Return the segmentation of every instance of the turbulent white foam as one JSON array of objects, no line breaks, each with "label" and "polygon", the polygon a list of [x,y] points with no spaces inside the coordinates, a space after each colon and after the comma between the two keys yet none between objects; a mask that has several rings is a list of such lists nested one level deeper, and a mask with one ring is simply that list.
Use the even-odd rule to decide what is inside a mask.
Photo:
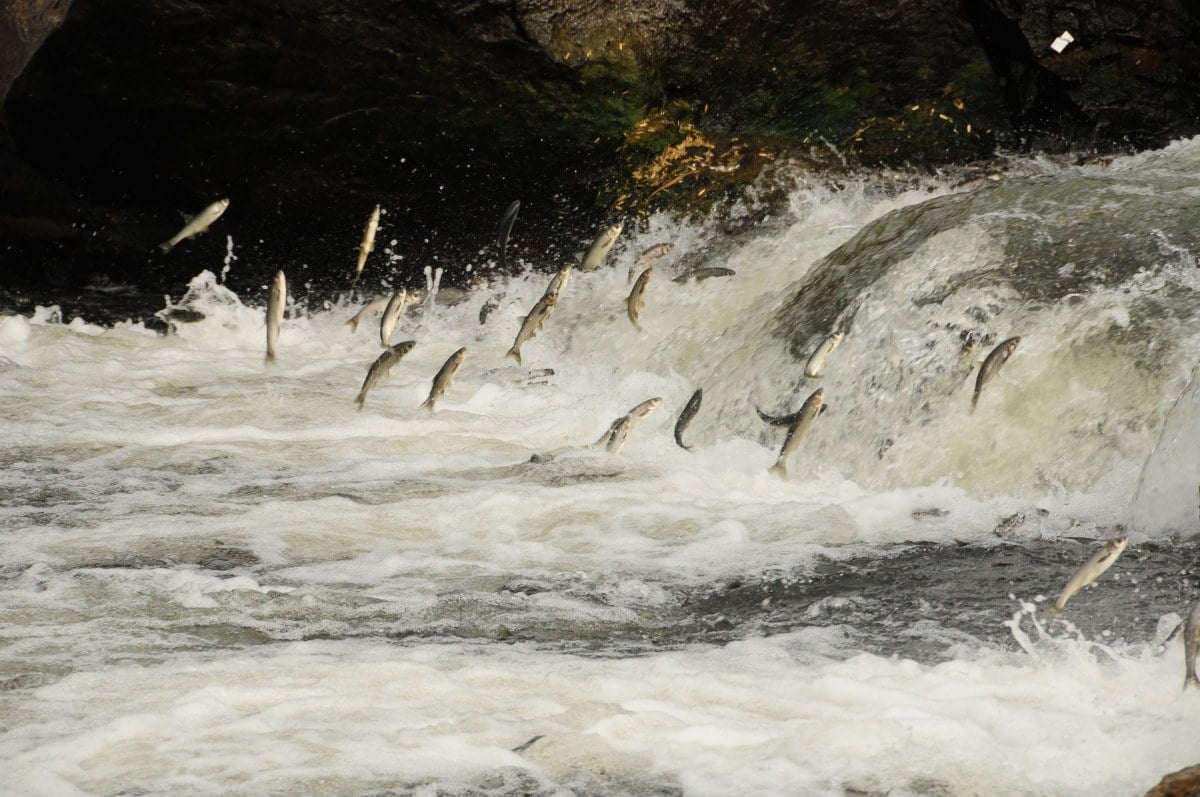
[{"label": "turbulent white foam", "polygon": [[[355,411],[353,399],[380,348],[375,322],[344,326],[357,307],[311,308],[284,321],[277,365],[264,366],[263,296],[237,297],[205,271],[181,301],[207,317],[164,338],[128,322],[105,330],[40,308],[33,318],[0,317],[0,432],[7,443],[0,453],[0,620],[13,657],[0,674],[22,673],[0,697],[0,751],[12,793],[356,793],[438,783],[516,791],[531,784],[569,784],[601,793],[676,784],[689,794],[774,793],[1130,794],[1190,760],[1197,695],[1179,695],[1179,649],[1109,648],[1026,633],[1033,657],[1007,655],[947,632],[955,660],[931,666],[861,654],[841,625],[731,645],[621,660],[584,659],[536,646],[442,642],[403,647],[377,640],[311,644],[307,637],[352,637],[360,627],[429,634],[474,623],[490,632],[522,618],[616,634],[668,603],[668,588],[802,569],[819,555],[837,559],[904,541],[993,543],[1000,518],[1028,516],[1009,533],[1018,540],[1084,533],[1123,518],[1132,481],[1157,432],[1132,428],[1107,460],[1063,464],[1082,474],[1068,486],[1053,474],[1016,477],[1022,450],[1055,433],[1056,412],[1086,412],[1097,392],[1121,383],[1108,423],[1134,404],[1165,404],[1187,347],[1176,350],[1160,383],[1124,385],[1119,361],[1098,354],[1080,369],[1044,342],[1075,324],[1079,308],[1021,307],[1014,317],[1030,333],[1020,385],[1042,384],[1045,397],[993,385],[973,423],[957,415],[911,430],[886,463],[839,440],[837,421],[888,408],[855,406],[864,388],[853,379],[876,358],[891,376],[918,375],[923,339],[888,302],[872,296],[826,371],[831,407],[782,480],[768,474],[782,435],[744,411],[749,400],[777,412],[804,365],[765,331],[807,269],[873,219],[932,195],[923,188],[885,197],[854,183],[842,192],[804,186],[765,232],[728,241],[710,225],[652,217],[647,233],[628,230],[607,271],[574,274],[542,332],[524,347],[521,367],[503,355],[549,276],[533,272],[426,313],[409,308],[394,339],[419,342]],[[915,261],[887,276],[889,291],[919,290],[930,263],[951,264],[965,249],[984,262],[998,251],[965,228],[932,239]],[[626,319],[627,269],[638,251],[667,238],[676,245],[648,287],[640,332]],[[623,412],[655,395],[664,406],[635,429],[619,458],[587,447]],[[1097,331],[1130,326],[1123,290],[1157,291],[1150,281],[1080,297]],[[468,357],[433,415],[420,408],[435,371],[461,345]],[[677,284],[668,279],[702,248],[738,276]],[[681,451],[670,436],[677,412],[701,381],[706,399]],[[522,756],[509,750],[539,732],[547,735]],[[988,451],[969,447],[987,423]],[[499,303],[484,326],[478,313],[490,299]]]},{"label": "turbulent white foam", "polygon": [[[1037,644],[1041,660],[986,652],[931,667],[846,651],[828,629],[630,660],[591,660],[523,648],[438,645],[391,649],[352,643],[296,644],[222,658],[79,674],[37,691],[25,704],[24,723],[0,737],[10,793],[98,794],[128,791],[246,794],[314,792],[352,794],[425,783],[491,785],[508,769],[520,770],[532,784],[589,784],[598,793],[676,785],[687,794],[843,794],[847,789],[884,793],[1124,795],[1144,792],[1164,772],[1195,762],[1194,723],[1200,692],[1179,693],[1177,641],[1166,654],[1134,650],[1098,658],[1084,644],[1044,639]],[[544,736],[521,755],[509,750],[537,735]]]}]

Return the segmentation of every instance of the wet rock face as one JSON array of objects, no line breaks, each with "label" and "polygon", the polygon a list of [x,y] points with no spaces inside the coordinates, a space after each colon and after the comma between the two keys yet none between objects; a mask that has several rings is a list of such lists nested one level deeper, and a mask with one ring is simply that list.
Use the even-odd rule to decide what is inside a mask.
[{"label": "wet rock face", "polygon": [[0,7],[0,107],[3,105],[13,81],[22,72],[31,56],[41,45],[47,36],[61,25],[71,0],[11,0]]},{"label": "wet rock face", "polygon": [[[393,272],[405,284],[420,285],[422,267],[452,263],[445,284],[462,283],[487,257],[497,218],[514,198],[524,203],[513,246],[554,266],[582,245],[607,215],[634,210],[621,197],[685,206],[705,193],[703,151],[716,153],[728,184],[751,180],[778,154],[811,154],[862,164],[941,164],[986,158],[998,142],[1060,148],[1150,146],[1197,131],[1200,112],[1197,5],[1164,0],[983,0],[886,2],[882,0],[611,0],[308,0],[199,3],[183,0],[12,0],[0,12],[0,96],[47,34],[66,18],[15,80],[5,110],[16,154],[27,169],[0,185],[0,245],[18,280],[72,285],[95,275],[169,286],[219,262],[230,234],[242,258],[230,277],[234,289],[260,286],[281,265],[296,282],[341,286],[371,207],[384,205],[379,253],[363,275],[368,288]],[[219,196],[231,197],[231,209],[211,233],[159,258],[153,246],[177,231],[181,213],[195,213]],[[1048,46],[1065,29],[1076,38],[1061,55]],[[627,179],[639,169],[655,179],[631,191]],[[380,263],[392,239],[397,261]]]},{"label": "wet rock face", "polygon": [[[1043,145],[1049,133],[1073,142],[1108,144],[1124,141],[1134,148],[1158,146],[1170,139],[1196,134],[1200,97],[1192,88],[1200,74],[1200,4],[1158,0],[1015,2],[1011,0],[960,0],[964,16],[969,19],[1001,85],[1015,131]],[[1059,54],[1050,45],[1065,31],[1074,39]]]},{"label": "wet rock face", "polygon": [[1167,775],[1153,788],[1147,792],[1145,797],[1200,797],[1200,765],[1195,765]]}]

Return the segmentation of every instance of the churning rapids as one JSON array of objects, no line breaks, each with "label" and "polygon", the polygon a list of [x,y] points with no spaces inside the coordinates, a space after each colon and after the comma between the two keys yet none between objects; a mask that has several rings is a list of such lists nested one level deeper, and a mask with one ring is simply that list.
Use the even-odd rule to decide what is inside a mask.
[{"label": "churning rapids", "polygon": [[[459,300],[408,310],[394,339],[418,342],[356,412],[353,399],[379,349],[376,323],[349,332],[350,302],[291,307],[275,367],[263,366],[265,294],[236,297],[207,272],[193,280],[185,302],[207,318],[162,337],[138,324],[63,323],[52,309],[0,317],[0,791],[9,794],[882,794],[1139,795],[1164,773],[1200,761],[1200,690],[1184,691],[1180,619],[1197,599],[1200,363],[1200,139],[1100,166],[1030,165],[1000,181],[880,191],[869,181],[796,187],[787,211],[739,236],[657,215],[640,232],[628,227],[602,272],[576,272],[520,367],[503,355],[549,276],[535,271]],[[754,414],[791,412],[820,384],[829,406],[780,479],[767,473],[783,437]],[[1125,556],[1053,620],[1040,611],[1104,538],[1129,534]],[[640,333],[625,316],[626,272],[636,252],[665,239],[676,243],[648,286]],[[973,376],[963,341],[980,340],[982,352],[1016,334],[1022,344],[969,415]],[[619,457],[588,447],[618,415],[655,395],[664,406],[634,430]],[[461,345],[468,357],[433,416],[419,407],[441,362]],[[807,355],[834,329],[847,333],[818,381],[802,376]],[[674,419],[696,386],[705,394],[682,451],[671,438]],[[736,276],[678,283],[668,278],[702,266],[730,267]],[[484,301],[501,300],[481,326]]]}]

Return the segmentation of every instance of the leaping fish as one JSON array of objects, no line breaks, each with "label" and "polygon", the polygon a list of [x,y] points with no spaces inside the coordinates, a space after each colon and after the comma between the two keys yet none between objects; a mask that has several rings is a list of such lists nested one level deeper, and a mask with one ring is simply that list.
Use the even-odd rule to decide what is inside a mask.
[{"label": "leaping fish", "polygon": [[209,205],[193,218],[174,236],[160,245],[160,249],[165,253],[169,252],[178,244],[184,240],[207,231],[210,225],[216,221],[225,211],[230,203],[228,198],[223,198]]},{"label": "leaping fish", "polygon": [[391,337],[395,330],[407,299],[407,290],[401,289],[392,294],[383,311],[380,327],[380,344],[385,348],[389,348]]},{"label": "leaping fish", "polygon": [[553,277],[546,290],[543,296],[552,296],[557,297],[568,281],[572,271],[570,266],[563,268]]},{"label": "leaping fish", "polygon": [[280,332],[286,300],[287,292],[286,279],[284,273],[281,269],[276,275],[270,287],[268,304],[266,314],[267,344],[265,362],[274,364],[276,355],[276,348]]},{"label": "leaping fish", "polygon": [[673,244],[669,242],[664,242],[652,246],[641,252],[630,267],[627,278],[627,284],[633,282],[635,275],[645,268],[652,266],[660,259],[671,252],[673,248]]},{"label": "leaping fish", "polygon": [[558,302],[558,295],[547,293],[540,298],[525,318],[514,342],[507,355],[515,358],[519,365],[522,361],[520,350],[522,345],[537,334],[544,322]]},{"label": "leaping fish", "polygon": [[615,420],[606,434],[598,441],[597,445],[603,444],[608,452],[615,454],[619,454],[629,434],[634,427],[661,405],[661,398],[651,398],[641,403],[629,411],[629,413]]},{"label": "leaping fish", "polygon": [[998,377],[1000,370],[1015,351],[1021,340],[1019,336],[1002,341],[988,354],[981,367],[976,382],[972,399],[970,412],[973,413],[976,407],[982,391],[988,382]]},{"label": "leaping fish", "polygon": [[466,347],[459,349],[450,356],[434,377],[429,396],[422,406],[428,408],[431,413],[435,411],[435,401],[442,396],[449,387],[456,372],[461,365],[466,355]]},{"label": "leaping fish", "polygon": [[814,351],[805,368],[805,375],[810,378],[820,378],[827,359],[832,352],[836,349],[844,337],[844,333],[836,332],[831,335]]},{"label": "leaping fish", "polygon": [[497,244],[500,250],[500,263],[502,268],[507,268],[506,253],[506,248],[520,205],[520,200],[514,200],[505,212],[502,217],[498,233]]},{"label": "leaping fish", "polygon": [[815,419],[821,412],[824,402],[824,388],[819,388],[807,398],[798,412],[788,417],[792,419],[782,447],[775,464],[769,468],[769,473],[774,473],[787,478],[786,461],[810,432]]},{"label": "leaping fish", "polygon": [[356,332],[358,324],[366,317],[382,311],[386,308],[391,296],[385,294],[370,301],[366,304],[350,319],[345,322],[346,325],[350,325],[352,333]]},{"label": "leaping fish", "polygon": [[653,265],[646,268],[638,278],[626,301],[628,317],[636,328],[641,329],[639,322],[640,312],[645,307],[644,293],[647,285],[653,274]]},{"label": "leaping fish", "polygon": [[360,251],[357,263],[355,276],[352,285],[356,284],[361,275],[368,257],[373,250],[377,230],[380,218],[381,208],[377,204],[369,217],[360,246]]},{"label": "leaping fish", "polygon": [[607,254],[614,244],[623,229],[623,222],[618,222],[602,230],[595,238],[583,258],[581,268],[586,271],[596,270],[604,265]]},{"label": "leaping fish", "polygon": [[1184,638],[1186,674],[1184,685],[1185,690],[1188,686],[1200,688],[1200,678],[1196,674],[1196,665],[1197,655],[1200,650],[1200,601],[1193,608],[1188,617],[1185,625]]},{"label": "leaping fish", "polygon": [[361,412],[367,394],[380,379],[387,375],[391,368],[415,346],[415,341],[410,340],[388,347],[374,362],[370,367],[359,394],[355,400]]},{"label": "leaping fish", "polygon": [[676,423],[674,430],[674,438],[677,444],[685,450],[691,451],[691,447],[684,444],[682,440],[682,435],[693,418],[698,412],[700,408],[702,400],[702,389],[698,388],[692,395],[682,411]]},{"label": "leaping fish", "polygon": [[1051,613],[1061,613],[1069,599],[1085,587],[1092,583],[1115,562],[1125,548],[1128,542],[1128,537],[1121,537],[1108,542],[1074,572],[1051,609],[1046,610]]},{"label": "leaping fish", "polygon": [[698,283],[710,278],[719,277],[736,276],[736,272],[732,269],[721,267],[708,267],[704,268],[699,268],[679,275],[674,278],[672,282],[681,283],[685,283],[691,280],[695,280]]}]

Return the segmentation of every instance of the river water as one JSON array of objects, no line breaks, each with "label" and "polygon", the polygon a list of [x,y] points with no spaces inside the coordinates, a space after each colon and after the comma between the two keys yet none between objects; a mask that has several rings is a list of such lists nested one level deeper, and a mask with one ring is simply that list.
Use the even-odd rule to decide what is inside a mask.
[{"label": "river water", "polygon": [[[844,180],[836,186],[798,178],[786,208],[734,235],[713,221],[654,216],[637,232],[631,222],[602,272],[574,274],[520,366],[505,356],[523,316],[545,288],[549,263],[502,284],[407,311],[394,338],[418,343],[357,410],[353,400],[380,347],[374,319],[350,332],[350,300],[300,301],[284,321],[277,365],[263,364],[265,291],[237,297],[218,282],[221,263],[194,279],[183,302],[206,315],[164,337],[136,322],[99,326],[46,309],[0,320],[0,792],[17,795],[534,794],[1126,795],[1144,792],[1166,772],[1200,762],[1200,690],[1184,691],[1180,620],[1197,600],[1200,362],[1200,139],[1102,165],[1076,167],[1029,161],[997,179],[956,187],[948,180]],[[784,435],[755,414],[792,412],[819,385],[829,405],[780,478],[767,473]],[[1119,561],[1054,619],[1043,613],[1078,564],[1118,533],[1132,540]],[[639,332],[626,317],[627,272],[637,252],[664,239],[676,244],[649,284]],[[616,455],[589,447],[615,418],[650,396],[664,399]],[[970,413],[974,361],[1011,335],[1023,338],[1016,352]],[[440,364],[461,345],[468,357],[433,415],[419,407]],[[847,333],[818,381],[802,375],[807,355],[833,330]],[[671,437],[676,416],[697,386],[705,397],[679,448]],[[670,277],[717,265],[736,274],[675,283]]]}]

